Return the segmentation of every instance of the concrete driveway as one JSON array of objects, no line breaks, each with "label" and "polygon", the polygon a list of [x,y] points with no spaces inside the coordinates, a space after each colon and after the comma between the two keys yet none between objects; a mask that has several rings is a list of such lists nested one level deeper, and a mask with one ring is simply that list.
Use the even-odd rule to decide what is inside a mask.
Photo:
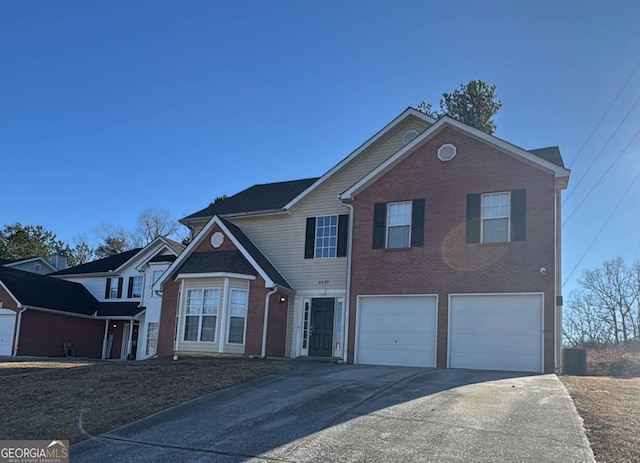
[{"label": "concrete driveway", "polygon": [[568,394],[555,375],[521,375],[512,373],[320,364],[297,364],[287,373],[257,380],[211,394],[73,446],[70,454],[72,462],[240,462],[469,462],[473,461],[528,462],[593,462],[593,456],[579,417]]}]

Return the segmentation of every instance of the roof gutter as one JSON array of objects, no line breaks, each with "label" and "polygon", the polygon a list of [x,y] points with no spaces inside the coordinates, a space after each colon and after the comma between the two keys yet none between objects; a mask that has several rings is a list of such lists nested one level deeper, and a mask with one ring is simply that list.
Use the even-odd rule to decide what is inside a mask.
[{"label": "roof gutter", "polygon": [[18,313],[16,327],[16,329],[12,353],[12,356],[17,356],[18,352],[18,349],[20,334],[21,323],[22,313],[26,311],[28,309],[24,306]]},{"label": "roof gutter", "polygon": [[268,324],[268,320],[270,308],[270,300],[271,296],[278,292],[278,288],[276,284],[271,291],[266,294],[265,299],[264,321],[263,324],[262,345],[261,356],[262,359],[266,359],[267,341]]}]

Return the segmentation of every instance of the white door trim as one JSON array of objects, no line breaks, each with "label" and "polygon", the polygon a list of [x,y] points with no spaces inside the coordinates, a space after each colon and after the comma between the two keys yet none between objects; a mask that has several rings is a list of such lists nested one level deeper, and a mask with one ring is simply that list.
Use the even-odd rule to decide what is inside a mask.
[{"label": "white door trim", "polygon": [[399,297],[435,297],[435,321],[434,352],[434,365],[437,365],[438,330],[439,294],[370,294],[368,295],[364,294],[362,295],[358,295],[356,299],[356,316],[355,325],[354,348],[354,364],[359,364],[359,338],[361,314],[361,299],[364,298]]},{"label": "white door trim", "polygon": [[544,292],[507,292],[505,293],[452,293],[448,294],[448,299],[447,316],[448,320],[447,335],[447,368],[450,368],[451,352],[451,321],[452,323],[451,310],[452,306],[451,302],[453,297],[459,297],[494,296],[519,296],[532,295],[541,296],[541,303],[540,314],[541,318],[540,337],[540,359],[539,372],[544,372],[544,325],[545,327],[544,310],[545,305],[544,296],[545,296]]}]

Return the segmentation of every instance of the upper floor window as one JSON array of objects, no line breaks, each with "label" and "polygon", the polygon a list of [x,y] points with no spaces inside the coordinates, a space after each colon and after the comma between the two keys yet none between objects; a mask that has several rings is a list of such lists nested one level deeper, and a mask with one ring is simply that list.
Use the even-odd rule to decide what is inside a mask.
[{"label": "upper floor window", "polygon": [[304,256],[305,259],[322,259],[340,257],[345,257],[347,252],[347,247],[348,215],[331,215],[327,216],[309,217],[306,221],[305,243]]},{"label": "upper floor window", "polygon": [[217,323],[220,290],[216,288],[208,289],[188,289],[186,294],[185,307],[184,341],[214,342]]},{"label": "upper floor window", "polygon": [[412,210],[412,204],[409,200],[405,202],[388,203],[387,220],[387,248],[406,248],[410,247],[411,224]]},{"label": "upper floor window", "polygon": [[155,291],[153,290],[153,286],[160,278],[164,272],[164,270],[153,270],[152,275],[152,286],[151,297],[159,297]]},{"label": "upper floor window", "polygon": [[131,298],[131,297],[136,298],[142,297],[143,282],[143,278],[140,274],[139,276],[130,277],[129,282],[129,292],[128,297]]},{"label": "upper floor window", "polygon": [[510,200],[510,192],[499,192],[501,193],[482,194],[482,204],[481,215],[482,219],[481,234],[481,241],[484,243],[492,243],[509,242]]},{"label": "upper floor window", "polygon": [[37,263],[35,263],[34,266],[34,271],[38,273],[42,272],[41,271],[41,264]]},{"label": "upper floor window", "polygon": [[472,194],[467,194],[466,215],[466,243],[507,243],[513,241],[521,241],[526,239],[526,225],[527,221],[526,204],[526,189],[518,189],[509,191]]},{"label": "upper floor window", "polygon": [[338,218],[336,214],[331,216],[325,216],[317,217],[316,222],[315,250],[314,257],[317,258],[331,258],[336,257],[337,247],[337,240]]},{"label": "upper floor window", "polygon": [[118,298],[119,286],[119,279],[112,279],[111,284],[109,296],[110,299],[113,299]]},{"label": "upper floor window", "polygon": [[372,249],[377,249],[388,248],[392,249],[416,247],[423,246],[424,240],[425,199],[416,199],[412,201],[408,201],[384,203],[377,203],[374,205]]}]

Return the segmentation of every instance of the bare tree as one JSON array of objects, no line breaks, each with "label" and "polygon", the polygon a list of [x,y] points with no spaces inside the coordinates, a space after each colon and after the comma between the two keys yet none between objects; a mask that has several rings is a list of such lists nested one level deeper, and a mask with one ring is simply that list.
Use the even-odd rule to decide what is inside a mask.
[{"label": "bare tree", "polygon": [[180,224],[172,217],[170,211],[166,209],[147,209],[142,211],[138,218],[136,229],[132,235],[132,240],[136,246],[144,246],[148,244],[159,236],[168,237],[174,237],[180,228]]},{"label": "bare tree", "polygon": [[565,338],[572,344],[608,342],[619,343],[640,339],[640,264],[636,263],[630,267],[625,264],[621,257],[613,260],[604,262],[601,268],[585,271],[584,275],[580,282],[581,288],[578,293],[574,294],[567,305],[567,311],[565,319]]}]

